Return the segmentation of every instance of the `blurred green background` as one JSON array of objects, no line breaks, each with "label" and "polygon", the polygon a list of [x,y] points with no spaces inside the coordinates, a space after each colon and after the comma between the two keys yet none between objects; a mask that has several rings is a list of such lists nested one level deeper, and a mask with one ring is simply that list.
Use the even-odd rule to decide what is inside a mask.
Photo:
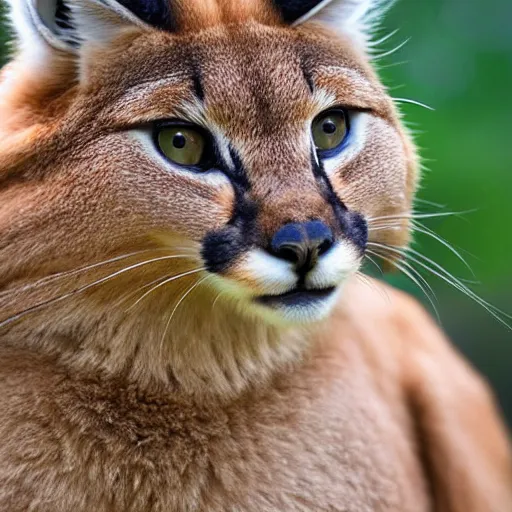
[{"label": "blurred green background", "polygon": [[[479,295],[507,313],[512,313],[512,270],[509,259],[512,252],[512,64],[512,0],[399,0],[383,22],[387,31],[400,29],[391,41],[385,41],[383,50],[392,49],[403,40],[410,38],[409,42],[394,54],[379,61],[382,66],[381,74],[393,97],[408,98],[423,102],[435,108],[434,112],[412,105],[402,105],[405,118],[418,133],[416,139],[429,170],[424,171],[419,198],[446,206],[441,208],[418,203],[417,209],[425,212],[477,210],[462,216],[423,220],[424,224],[459,249],[470,265],[479,283],[470,287]],[[488,378],[496,391],[508,420],[512,425],[512,332],[502,325],[479,306],[435,277],[427,277],[438,299],[437,308],[444,328],[459,347]],[[476,280],[469,271],[441,244],[426,236],[418,235],[416,249],[436,261],[456,276]],[[421,293],[405,279],[393,277],[392,281],[421,298]]]},{"label": "blurred green background", "polygon": [[[400,0],[384,19],[382,36],[399,27],[399,32],[383,44],[381,51],[390,50],[404,40],[410,38],[407,44],[392,55],[378,60],[382,76],[393,96],[421,101],[435,108],[435,112],[411,105],[402,105],[405,117],[417,134],[417,140],[429,171],[425,171],[420,198],[440,204],[446,208],[418,204],[418,210],[428,212],[477,210],[459,217],[446,217],[423,220],[426,225],[463,252],[480,283],[472,288],[482,297],[507,312],[512,313],[512,271],[509,260],[512,249],[511,223],[512,219],[512,30],[512,0]],[[512,425],[512,333],[463,294],[432,276],[427,278],[437,297],[437,306],[442,324],[456,344],[490,380]],[[417,249],[457,276],[472,279],[471,273],[440,243],[420,234]],[[416,295],[428,305],[422,293],[406,279],[396,276],[389,280]],[[0,52],[5,58],[6,34],[0,28]]]}]

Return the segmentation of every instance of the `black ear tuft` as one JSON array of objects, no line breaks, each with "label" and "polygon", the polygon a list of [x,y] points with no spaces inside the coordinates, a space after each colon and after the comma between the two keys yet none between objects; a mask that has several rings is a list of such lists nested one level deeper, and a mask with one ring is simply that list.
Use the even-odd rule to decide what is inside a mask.
[{"label": "black ear tuft", "polygon": [[280,13],[284,22],[291,24],[298,20],[320,4],[325,2],[325,0],[273,0],[274,5]]},{"label": "black ear tuft", "polygon": [[72,29],[71,21],[70,19],[71,15],[70,8],[65,4],[63,0],[57,0],[56,5],[56,14],[55,21],[57,26],[64,30]]},{"label": "black ear tuft", "polygon": [[169,4],[170,4],[169,0],[116,0],[122,5],[128,9],[140,19],[146,23],[155,27],[167,30],[171,30],[173,27],[172,19]]}]

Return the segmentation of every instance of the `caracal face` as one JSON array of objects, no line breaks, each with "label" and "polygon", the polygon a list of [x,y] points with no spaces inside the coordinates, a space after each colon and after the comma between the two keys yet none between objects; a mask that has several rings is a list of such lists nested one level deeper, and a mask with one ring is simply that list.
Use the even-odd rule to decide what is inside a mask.
[{"label": "caracal face", "polygon": [[[22,38],[21,57],[7,71],[2,87],[4,128],[3,157],[7,163],[15,142],[16,154],[0,175],[2,179],[24,182],[23,194],[15,185],[2,194],[1,227],[9,232],[14,255],[24,251],[24,259],[1,263],[8,274],[16,263],[20,275],[36,268],[48,274],[90,265],[109,256],[151,248],[176,255],[168,264],[186,274],[190,288],[239,311],[258,316],[271,323],[301,323],[321,320],[329,314],[346,281],[360,269],[369,239],[402,248],[409,242],[409,213],[416,185],[416,160],[414,150],[398,119],[394,105],[368,63],[364,41],[350,33],[326,28],[312,20],[295,27],[281,21],[278,10],[256,1],[237,11],[224,1],[211,6],[191,5],[172,31],[148,25],[115,2],[83,1],[74,8],[72,21],[56,26],[42,18],[30,21],[43,35],[31,51],[30,40]],[[162,269],[144,268],[144,285],[163,276]],[[372,230],[372,220],[394,218],[393,227]],[[176,295],[171,282],[154,293]],[[12,217],[16,210],[27,212],[16,224]],[[18,17],[28,16],[21,6],[14,12]],[[107,287],[121,286],[114,279]],[[15,105],[24,104],[21,114]]]}]

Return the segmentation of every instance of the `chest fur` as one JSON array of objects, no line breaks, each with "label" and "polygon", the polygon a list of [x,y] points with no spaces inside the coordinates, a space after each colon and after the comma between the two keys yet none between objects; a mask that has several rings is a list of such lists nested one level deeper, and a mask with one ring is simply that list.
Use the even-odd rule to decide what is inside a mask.
[{"label": "chest fur", "polygon": [[0,428],[5,442],[0,450],[6,472],[1,476],[0,509],[47,511],[149,512],[158,511],[338,511],[426,511],[422,476],[410,433],[363,373],[337,368],[336,377],[316,374],[311,368],[275,381],[269,389],[246,395],[228,406],[208,405],[199,406],[160,394],[142,395],[134,388],[98,381],[78,381],[60,377],[46,383],[46,388],[16,393],[11,406],[13,413]]}]

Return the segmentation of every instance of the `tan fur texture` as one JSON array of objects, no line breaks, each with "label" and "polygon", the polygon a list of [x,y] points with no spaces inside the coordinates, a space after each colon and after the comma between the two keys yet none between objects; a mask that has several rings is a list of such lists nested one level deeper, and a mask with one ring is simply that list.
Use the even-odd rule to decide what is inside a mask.
[{"label": "tan fur texture", "polygon": [[[282,224],[317,218],[333,226],[333,214],[312,175],[309,130],[310,120],[326,109],[343,104],[365,120],[359,148],[328,175],[333,188],[347,207],[368,219],[409,213],[418,181],[416,152],[392,103],[361,49],[348,38],[313,22],[292,28],[284,25],[268,1],[186,1],[173,3],[178,29],[174,34],[121,21],[115,39],[85,42],[77,53],[47,50],[43,67],[28,61],[22,49],[1,73],[0,93],[0,512],[336,511],[501,512],[512,510],[512,466],[507,436],[486,385],[451,348],[440,331],[413,300],[375,281],[369,287],[354,275],[347,278],[334,311],[323,322],[295,326],[268,320],[250,307],[253,297],[268,292],[268,285],[249,264],[245,253],[220,278],[205,271],[200,248],[203,237],[229,223],[237,198],[228,180],[169,169],[148,147],[150,122],[178,118],[199,124],[236,148],[251,181],[250,200],[258,206],[257,233],[266,242]],[[373,241],[406,247],[411,235],[407,217],[395,229],[370,232]],[[194,81],[199,75],[205,101],[198,101]]]}]

